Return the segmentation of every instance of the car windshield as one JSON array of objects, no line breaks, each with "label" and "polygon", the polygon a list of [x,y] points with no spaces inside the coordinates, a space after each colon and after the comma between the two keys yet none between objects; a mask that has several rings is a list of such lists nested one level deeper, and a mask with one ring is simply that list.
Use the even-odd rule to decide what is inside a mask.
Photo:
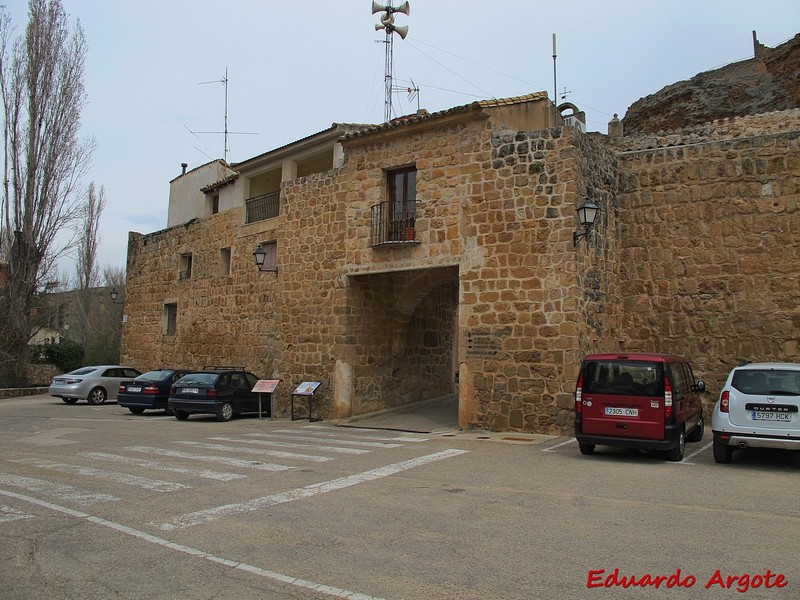
[{"label": "car windshield", "polygon": [[86,375],[92,373],[97,370],[95,367],[85,367],[73,371],[67,374],[72,375]]},{"label": "car windshield", "polygon": [[213,385],[219,376],[217,373],[194,373],[186,375],[177,381],[176,384],[181,386],[202,384],[205,385]]},{"label": "car windshield", "polygon": [[734,374],[731,386],[744,394],[753,395],[772,395],[795,396],[800,395],[800,370],[780,369],[739,369]]},{"label": "car windshield", "polygon": [[155,370],[153,371],[149,371],[134,378],[138,381],[159,381],[164,379],[171,375],[172,371],[166,370]]},{"label": "car windshield", "polygon": [[605,361],[600,360],[588,362],[585,367],[583,378],[583,393],[623,395],[655,397],[663,395],[663,371],[662,364],[658,363],[641,361]]}]

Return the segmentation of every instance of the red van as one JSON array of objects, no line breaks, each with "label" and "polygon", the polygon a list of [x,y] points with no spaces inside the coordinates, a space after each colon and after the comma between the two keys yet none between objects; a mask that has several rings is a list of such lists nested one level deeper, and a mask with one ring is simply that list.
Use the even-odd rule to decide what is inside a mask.
[{"label": "red van", "polygon": [[665,451],[669,460],[681,461],[685,453],[685,441],[694,442],[703,439],[704,421],[700,393],[705,391],[704,381],[696,381],[687,358],[675,355],[655,354],[595,354],[586,356],[582,362],[575,393],[575,436],[582,454],[593,454],[597,445]]}]

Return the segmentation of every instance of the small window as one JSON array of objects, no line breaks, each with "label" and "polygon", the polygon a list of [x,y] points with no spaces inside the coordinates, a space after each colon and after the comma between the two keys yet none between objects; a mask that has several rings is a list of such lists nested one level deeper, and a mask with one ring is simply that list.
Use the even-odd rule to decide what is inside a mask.
[{"label": "small window", "polygon": [[192,274],[192,253],[182,253],[180,260],[180,267],[179,280],[187,279],[191,278]]},{"label": "small window", "polygon": [[176,331],[177,317],[177,303],[166,303],[164,306],[164,322],[166,335],[175,335]]},{"label": "small window", "polygon": [[265,256],[263,266],[261,267],[261,271],[277,271],[277,241],[273,241],[269,242],[262,242],[260,245],[265,252]]},{"label": "small window", "polygon": [[227,247],[220,250],[220,274],[223,276],[231,276],[231,248]]},{"label": "small window", "polygon": [[219,195],[217,194],[213,196],[211,210],[212,214],[217,214],[219,211]]}]

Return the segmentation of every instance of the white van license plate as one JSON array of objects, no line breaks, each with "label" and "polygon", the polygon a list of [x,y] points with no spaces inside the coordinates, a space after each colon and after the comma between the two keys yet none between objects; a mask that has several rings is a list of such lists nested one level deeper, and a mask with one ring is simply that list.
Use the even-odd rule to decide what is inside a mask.
[{"label": "white van license plate", "polygon": [[792,413],[770,412],[753,411],[751,415],[752,420],[766,421],[787,422],[792,422]]},{"label": "white van license plate", "polygon": [[638,408],[627,408],[609,407],[605,407],[604,411],[605,415],[612,416],[619,416],[638,417]]}]

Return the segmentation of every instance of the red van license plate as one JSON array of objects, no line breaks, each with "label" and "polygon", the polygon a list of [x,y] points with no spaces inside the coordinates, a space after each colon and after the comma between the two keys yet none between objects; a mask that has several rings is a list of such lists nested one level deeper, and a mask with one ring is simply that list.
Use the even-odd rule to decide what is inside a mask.
[{"label": "red van license plate", "polygon": [[617,416],[638,417],[638,408],[627,408],[609,407],[605,407],[604,414],[610,416]]},{"label": "red van license plate", "polygon": [[753,420],[775,421],[782,422],[792,422],[792,417],[791,413],[767,412],[753,411],[751,416]]}]

